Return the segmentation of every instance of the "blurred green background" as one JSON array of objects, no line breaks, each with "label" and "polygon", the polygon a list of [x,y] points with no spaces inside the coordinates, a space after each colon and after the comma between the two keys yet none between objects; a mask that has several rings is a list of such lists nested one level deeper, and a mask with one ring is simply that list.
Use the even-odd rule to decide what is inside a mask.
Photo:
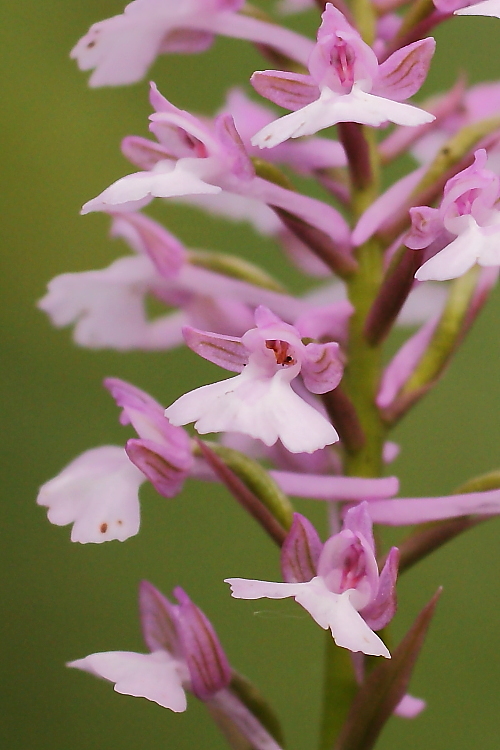
[{"label": "blurred green background", "polygon": [[[176,715],[148,702],[114,694],[110,685],[64,667],[64,662],[101,650],[142,650],[136,607],[137,583],[146,577],[167,593],[180,583],[212,619],[234,665],[259,685],[283,718],[290,749],[315,746],[323,635],[308,616],[290,603],[234,602],[222,581],[225,576],[268,578],[278,575],[278,556],[262,533],[222,491],[189,482],[180,498],[166,502],[147,488],[142,491],[142,527],[139,535],[125,543],[83,546],[69,543],[69,529],[52,527],[35,503],[37,488],[83,450],[105,443],[121,444],[130,433],[118,425],[116,408],[100,384],[105,375],[119,376],[147,389],[166,405],[182,392],[214,378],[214,369],[185,352],[154,354],[93,352],[76,348],[67,331],[54,330],[35,306],[49,280],[58,273],[104,267],[125,249],[107,238],[108,222],[102,215],[78,216],[80,205],[130,169],[118,150],[120,139],[128,133],[147,134],[147,82],[120,89],[90,91],[67,53],[91,23],[123,10],[121,0],[79,1],[4,3],[0,31],[3,66],[2,164],[3,168],[2,266],[2,503],[2,690],[1,748],[12,750],[164,749],[218,748],[224,746],[201,704],[192,699],[186,714]],[[427,698],[428,710],[412,723],[393,718],[378,746],[382,750],[458,750],[472,747],[497,750],[500,719],[500,565],[499,524],[495,520],[460,539],[408,574],[400,584],[400,609],[393,626],[398,638],[440,583],[445,593],[412,684],[412,693]],[[495,295],[440,386],[405,422],[396,435],[403,449],[394,469],[401,475],[404,494],[446,493],[471,476],[500,466],[499,294]],[[150,76],[176,105],[210,113],[221,104],[226,86],[244,82],[261,63],[257,53],[244,43],[221,39],[203,56],[160,58]],[[467,71],[471,82],[500,77],[500,23],[495,19],[456,19],[438,33],[438,50],[426,90],[428,94],[452,83],[459,69]],[[254,235],[247,226],[234,226],[167,204],[153,209],[188,245],[239,250],[272,270],[282,264],[272,244]],[[323,524],[320,504],[299,504],[299,508]],[[315,26],[311,16],[303,21],[309,31]]]}]

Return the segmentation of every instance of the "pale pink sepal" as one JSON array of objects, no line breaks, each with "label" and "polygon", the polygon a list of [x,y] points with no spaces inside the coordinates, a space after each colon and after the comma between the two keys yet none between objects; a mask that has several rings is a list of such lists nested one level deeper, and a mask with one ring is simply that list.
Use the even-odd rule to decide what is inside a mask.
[{"label": "pale pink sepal", "polygon": [[410,525],[469,515],[496,515],[500,513],[500,490],[492,490],[483,492],[453,495],[440,497],[404,498],[398,498],[391,500],[378,500],[370,501],[369,506],[370,515],[374,523],[380,523],[393,526]]},{"label": "pale pink sepal", "polygon": [[399,489],[399,482],[397,477],[390,477],[369,479],[365,478],[308,474],[303,474],[292,472],[272,470],[271,475],[285,493],[290,495],[320,500],[355,500],[385,498],[398,494]]},{"label": "pale pink sepal", "polygon": [[180,659],[180,649],[176,626],[175,608],[163,594],[148,581],[142,580],[139,586],[139,609],[142,633],[144,641],[151,652],[164,650]]},{"label": "pale pink sepal", "polygon": [[267,70],[254,72],[250,81],[255,90],[264,97],[283,108],[295,111],[304,107],[318,99],[320,92],[318,87],[310,76],[286,71]]},{"label": "pale pink sepal", "polygon": [[285,582],[290,583],[307,582],[317,575],[317,566],[323,545],[315,528],[307,518],[298,513],[294,513],[292,526],[281,548],[280,561],[282,574]]},{"label": "pale pink sepal", "polygon": [[177,630],[181,650],[189,671],[192,691],[199,699],[205,701],[221,690],[229,685],[231,678],[231,668],[212,625],[204,614],[181,588],[177,587],[173,591],[180,605],[176,608]]},{"label": "pale pink sepal", "polygon": [[305,355],[302,365],[301,371],[305,386],[311,393],[318,394],[323,394],[336,388],[342,379],[344,368],[344,364],[339,345],[336,341],[324,344],[310,343],[305,346]]},{"label": "pale pink sepal", "polygon": [[398,351],[384,371],[376,401],[378,407],[383,409],[390,405],[415,368],[426,349],[434,333],[439,317],[434,317],[422,326]]},{"label": "pale pink sepal", "polygon": [[334,594],[327,588],[322,578],[316,577],[306,583],[276,583],[253,580],[237,579],[225,579],[230,584],[233,598],[254,599],[264,598],[279,599],[292,597],[308,611],[316,622],[325,630],[330,628],[336,644],[355,652],[360,651],[366,654],[390,658],[390,654],[381,640],[368,626],[350,602],[350,597],[354,592],[350,589],[341,594]]},{"label": "pale pink sepal", "polygon": [[187,252],[182,243],[173,235],[157,222],[138,212],[122,214],[118,213],[112,214],[113,220],[110,233],[112,237],[121,237],[139,254],[147,255],[162,278],[171,279],[176,277],[187,260]]},{"label": "pale pink sepal", "polygon": [[179,674],[177,661],[165,651],[158,651],[148,654],[121,651],[90,654],[85,658],[69,662],[67,666],[79,669],[115,683],[114,690],[119,693],[136,697],[143,697],[175,712],[185,711],[187,706],[186,697]]},{"label": "pale pink sepal", "polygon": [[383,63],[379,67],[378,78],[372,90],[374,94],[392,99],[396,101],[404,101],[415,94],[419,90],[426,79],[432,57],[435,51],[436,44],[434,38],[428,37],[408,45],[396,51]]},{"label": "pale pink sepal", "polygon": [[145,480],[144,475],[131,463],[123,449],[115,446],[103,446],[85,452],[73,461],[54,478],[46,483],[40,489],[37,504],[48,507],[48,518],[51,523],[62,526],[73,522],[71,541],[84,543],[93,542],[97,543],[113,540],[123,541],[138,533],[140,522],[140,512],[138,489]]},{"label": "pale pink sepal", "polygon": [[174,462],[171,448],[163,446],[151,440],[131,439],[126,442],[125,450],[130,460],[144,475],[151,483],[160,495],[167,498],[173,498],[179,494],[189,473],[188,469],[192,462],[192,459],[185,462],[184,466],[180,466],[178,462]]},{"label": "pale pink sepal", "polygon": [[140,169],[147,171],[152,169],[159,162],[173,157],[171,151],[163,145],[142,137],[132,135],[124,137],[121,143],[121,150],[125,158]]},{"label": "pale pink sepal", "polygon": [[183,329],[183,334],[185,342],[190,349],[205,359],[227,370],[240,373],[246,365],[248,361],[249,352],[239,338],[231,337],[199,330],[186,325]]},{"label": "pale pink sepal", "polygon": [[500,18],[500,0],[485,0],[482,2],[476,3],[464,8],[461,8],[455,11],[455,15],[487,16]]},{"label": "pale pink sepal", "polygon": [[191,470],[193,463],[190,440],[183,428],[172,426],[164,416],[164,408],[148,394],[126,382],[115,378],[106,378],[104,384],[123,411],[120,418],[122,424],[132,424],[140,439],[132,439],[127,442],[125,449],[129,458],[143,473],[161,495],[170,499],[178,494]]},{"label": "pale pink sepal", "polygon": [[388,554],[386,562],[380,574],[379,579],[377,595],[362,611],[362,615],[371,629],[378,631],[385,627],[392,619],[395,614],[397,606],[396,591],[396,584],[398,572],[399,556],[399,550],[393,546]]}]

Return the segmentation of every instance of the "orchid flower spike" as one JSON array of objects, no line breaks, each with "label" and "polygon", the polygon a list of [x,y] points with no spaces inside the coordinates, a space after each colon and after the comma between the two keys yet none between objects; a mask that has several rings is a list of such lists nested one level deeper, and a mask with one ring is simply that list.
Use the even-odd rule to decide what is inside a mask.
[{"label": "orchid flower spike", "polygon": [[252,85],[263,96],[293,112],[264,127],[252,139],[252,143],[263,148],[271,148],[288,139],[311,134],[340,122],[355,122],[378,127],[386,122],[414,126],[433,121],[434,116],[420,109],[402,102],[418,91],[425,79],[435,47],[435,39],[427,38],[399,49],[380,65],[375,54],[337,8],[328,3],[322,17],[316,44],[308,60],[309,75],[278,71],[257,71],[251,78]]},{"label": "orchid flower spike", "polygon": [[374,631],[383,628],[393,617],[396,607],[395,588],[398,560],[398,549],[392,548],[381,574],[377,567],[371,521],[367,503],[363,502],[346,513],[343,530],[331,537],[322,545],[316,532],[308,520],[299,514],[295,514],[293,524],[282,548],[281,560],[284,583],[280,583],[234,578],[228,579],[233,597],[245,599],[271,598],[278,599],[294,597],[323,629],[330,629],[336,644],[355,652],[390,658],[388,649]]},{"label": "orchid flower spike", "polygon": [[122,651],[96,653],[68,663],[69,667],[76,668],[115,683],[115,692],[138,697],[143,697],[175,712],[183,712],[187,706],[185,690],[192,691],[200,700],[208,700],[228,685],[231,678],[231,669],[213,628],[206,617],[181,588],[173,589],[179,604],[174,605],[149,583],[143,580],[139,593],[139,603],[143,636],[150,653],[146,654]]},{"label": "orchid flower spike", "polygon": [[424,249],[436,241],[445,246],[421,266],[414,277],[420,281],[435,280],[439,281],[460,277],[477,263],[481,266],[500,266],[500,212],[497,207],[500,196],[500,178],[486,167],[487,152],[480,148],[475,154],[474,163],[450,179],[445,185],[443,198],[439,209],[423,206],[411,208],[412,226],[404,244],[413,249]]},{"label": "orchid flower spike", "polygon": [[291,381],[301,373],[306,389],[315,394],[321,394],[336,388],[342,376],[343,367],[338,344],[333,342],[322,344],[311,343],[304,345],[297,330],[281,320],[268,309],[260,305],[255,312],[256,327],[246,332],[241,339],[185,328],[186,343],[197,353],[212,362],[240,374],[233,378],[204,386],[182,396],[164,412],[174,426],[193,422],[200,435],[212,432],[239,432],[261,440],[270,447],[280,439],[287,450],[293,453],[310,453],[339,440],[334,428],[320,412],[301,398],[291,387]]},{"label": "orchid flower spike", "polygon": [[158,55],[169,53],[202,53],[211,46],[216,34],[243,39],[267,45],[304,64],[312,47],[312,41],[300,34],[256,18],[238,13],[245,0],[135,0],[126,6],[123,13],[92,25],[87,34],[82,37],[71,52],[71,57],[76,60],[81,71],[95,69],[89,80],[90,86],[121,85],[133,83],[141,79]]}]

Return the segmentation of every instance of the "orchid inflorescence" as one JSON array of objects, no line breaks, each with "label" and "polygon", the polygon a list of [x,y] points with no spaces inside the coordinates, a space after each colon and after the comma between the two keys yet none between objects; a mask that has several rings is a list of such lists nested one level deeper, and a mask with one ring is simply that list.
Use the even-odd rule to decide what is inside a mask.
[{"label": "orchid inflorescence", "polygon": [[[54,525],[72,524],[71,540],[82,543],[126,540],[140,531],[139,487],[147,481],[165,498],[179,497],[190,478],[222,484],[279,547],[283,582],[227,578],[233,598],[293,598],[349,657],[348,671],[337,678],[355,696],[350,707],[333,711],[326,700],[322,748],[368,750],[393,712],[412,719],[426,703],[406,693],[411,674],[434,611],[437,595],[423,608],[405,638],[390,653],[386,631],[395,613],[397,576],[467,528],[500,513],[500,475],[495,472],[472,480],[454,493],[442,497],[400,498],[397,477],[383,475],[400,448],[388,439],[391,429],[437,382],[497,283],[500,259],[500,84],[458,85],[418,106],[407,102],[423,85],[436,47],[429,31],[456,15],[500,16],[500,1],[437,0],[418,5],[406,1],[322,4],[316,42],[239,0],[133,0],[121,14],[95,24],[70,53],[82,70],[91,70],[90,86],[126,85],[141,80],[158,54],[204,52],[219,34],[252,43],[283,69],[255,71],[250,81],[257,94],[289,111],[282,115],[241,89],[233,89],[213,119],[178,109],[151,83],[150,139],[128,135],[121,150],[138,171],[122,177],[84,205],[82,211],[109,214],[112,234],[125,240],[131,251],[102,270],[64,274],[53,279],[39,305],[57,326],[73,325],[74,342],[84,347],[123,350],[168,350],[181,345],[234,375],[183,394],[167,408],[139,388],[113,377],[104,383],[121,412],[120,422],[136,431],[123,447],[108,445],[87,450],[41,487],[38,499]],[[146,698],[176,712],[186,710],[186,690],[205,703],[234,749],[279,750],[283,743],[258,709],[255,690],[229,663],[211,623],[180,586],[173,590],[174,604],[149,583],[140,584],[139,611],[147,654],[120,651],[91,654],[68,664],[113,682],[117,692]],[[260,235],[267,235],[312,285],[308,293],[295,297],[259,266],[235,256],[189,248],[141,210],[156,198],[180,200],[233,221],[248,221]],[[293,509],[292,496],[321,500],[327,508],[330,536],[323,542],[310,520]],[[398,547],[377,554],[373,525],[415,526]],[[414,170],[380,192],[381,168],[409,152]],[[416,328],[386,366],[381,353],[388,334],[397,326]],[[317,181],[327,198],[310,197],[294,187],[295,174]],[[276,7],[279,14],[315,9],[314,0],[287,0]],[[151,318],[145,304],[150,296],[166,306],[165,313]],[[336,125],[336,140],[319,132]],[[200,439],[213,432],[219,439]]]}]

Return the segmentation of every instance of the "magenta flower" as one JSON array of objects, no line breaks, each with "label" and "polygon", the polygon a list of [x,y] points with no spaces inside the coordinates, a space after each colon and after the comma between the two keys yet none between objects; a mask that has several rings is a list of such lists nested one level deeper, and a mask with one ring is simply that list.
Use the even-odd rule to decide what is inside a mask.
[{"label": "magenta flower", "polygon": [[71,51],[71,58],[76,59],[80,70],[95,69],[88,83],[94,87],[106,85],[120,85],[132,83],[141,79],[158,55],[168,53],[196,53],[209,49],[216,34],[243,39],[270,46],[299,62],[305,63],[313,43],[301,35],[262,20],[238,13],[245,0],[181,0],[177,3],[170,0],[135,0],[126,6],[123,13],[94,24]]},{"label": "magenta flower", "polygon": [[121,178],[83,206],[82,213],[97,211],[115,212],[120,211],[134,211],[148,204],[154,197],[194,199],[195,204],[199,200],[219,196],[223,199],[229,195],[242,197],[253,203],[254,209],[270,206],[285,210],[328,235],[338,247],[341,253],[347,255],[349,251],[349,227],[340,213],[328,204],[258,177],[230,115],[220,115],[211,123],[203,122],[189,113],[177,108],[161,95],[153,84],[150,96],[155,112],[151,117],[150,128],[160,143],[133,136],[124,139],[122,149],[127,158],[143,170]]},{"label": "magenta flower", "polygon": [[140,521],[140,511],[138,491],[145,478],[144,474],[133,465],[122,448],[115,446],[101,446],[87,451],[76,458],[54,478],[44,484],[39,491],[37,503],[48,508],[48,518],[51,523],[60,526],[72,523],[71,541],[84,543],[93,542],[98,543],[113,540],[123,541],[138,533]]},{"label": "magenta flower", "polygon": [[[138,213],[132,213],[114,214],[111,234],[123,238],[138,255],[120,258],[104,269],[59,275],[49,283],[47,293],[38,304],[58,327],[74,324],[73,338],[79,345],[94,348],[108,347],[120,350],[141,349],[145,350],[168,349],[183,344],[182,326],[210,327],[217,332],[237,336],[245,332],[253,322],[253,310],[262,302],[287,319],[293,320],[311,307],[307,302],[239,279],[213,272],[189,262],[189,252],[180,241],[155,221]],[[152,297],[177,310],[149,319],[146,309],[148,297]]]},{"label": "magenta flower", "polygon": [[295,514],[293,525],[283,546],[281,559],[283,576],[287,582],[279,583],[233,578],[225,580],[230,584],[233,597],[247,599],[271,598],[278,599],[293,597],[324,630],[330,628],[336,644],[352,651],[390,658],[389,651],[374,631],[382,628],[391,620],[396,608],[395,585],[397,573],[398,551],[393,548],[380,575],[377,567],[371,521],[367,504],[363,503],[346,512],[343,531],[329,538],[323,546],[310,522],[299,514]]},{"label": "magenta flower", "polygon": [[338,435],[332,425],[312,406],[304,401],[291,387],[291,381],[301,374],[307,389],[317,395],[336,388],[344,372],[337,343],[303,345],[298,331],[278,318],[266,308],[258,307],[255,314],[256,327],[246,332],[241,339],[222,336],[187,328],[185,334],[188,345],[201,356],[217,364],[240,374],[228,380],[204,386],[181,397],[166,410],[165,414],[174,425],[183,425],[193,421],[199,434],[214,432],[240,432],[261,440],[268,446],[273,445],[279,438],[288,451],[310,453],[338,440]]},{"label": "magenta flower", "polygon": [[175,712],[183,712],[187,707],[185,690],[189,690],[202,700],[208,700],[229,684],[231,673],[229,664],[211,624],[201,610],[195,605],[180,587],[173,590],[179,604],[173,605],[152,585],[145,581],[140,585],[139,600],[143,637],[151,653],[145,654],[122,651],[96,653],[68,663],[69,667],[80,669],[115,683],[115,692],[138,697],[143,697]]},{"label": "magenta flower", "polygon": [[362,39],[359,33],[350,26],[340,11],[328,2],[318,33],[317,42],[308,60],[309,75],[277,71],[257,71],[252,77],[251,82],[259,93],[279,105],[295,111],[266,126],[252,138],[252,143],[263,148],[271,148],[288,139],[311,134],[340,122],[355,122],[375,126],[388,122],[414,126],[433,121],[434,116],[420,109],[401,102],[418,91],[425,79],[435,47],[434,39],[428,38],[399,49],[380,65],[374,52]]},{"label": "magenta flower", "polygon": [[500,266],[500,214],[497,205],[500,195],[500,179],[486,167],[487,155],[483,148],[475,152],[474,163],[450,179],[445,185],[443,198],[439,209],[423,206],[411,208],[412,227],[405,241],[406,245],[413,249],[424,249],[436,241],[445,246],[420,267],[414,277],[420,281],[452,279],[462,275],[477,263],[482,266]]}]

